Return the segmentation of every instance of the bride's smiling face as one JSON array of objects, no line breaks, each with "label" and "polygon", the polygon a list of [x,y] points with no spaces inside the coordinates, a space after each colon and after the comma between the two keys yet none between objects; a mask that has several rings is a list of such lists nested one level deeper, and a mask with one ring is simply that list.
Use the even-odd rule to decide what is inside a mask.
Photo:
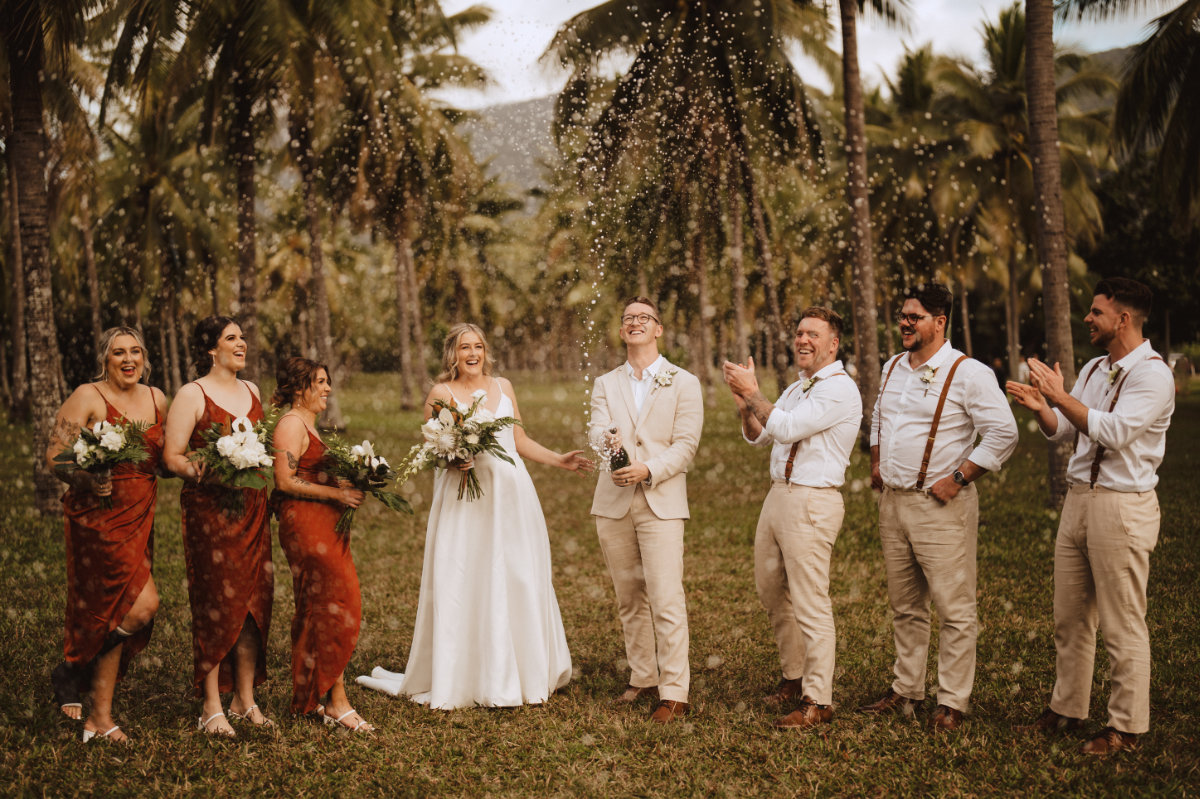
[{"label": "bride's smiling face", "polygon": [[483,375],[486,358],[486,346],[480,337],[475,333],[469,330],[463,333],[459,338],[456,350],[456,371],[459,378],[469,379]]}]

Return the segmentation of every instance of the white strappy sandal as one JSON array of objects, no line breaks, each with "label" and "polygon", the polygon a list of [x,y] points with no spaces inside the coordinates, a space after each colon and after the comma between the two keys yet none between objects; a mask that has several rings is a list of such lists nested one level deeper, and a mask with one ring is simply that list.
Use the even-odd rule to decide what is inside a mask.
[{"label": "white strappy sandal", "polygon": [[198,730],[213,735],[218,735],[231,738],[236,737],[236,733],[232,729],[228,732],[215,730],[211,730],[208,725],[218,717],[225,717],[225,712],[219,711],[206,718],[198,717]]},{"label": "white strappy sandal", "polygon": [[360,718],[359,722],[355,725],[343,723],[343,720],[352,715],[356,714],[356,710],[352,708],[336,718],[325,714],[322,707],[322,717],[325,725],[340,727],[352,732],[374,732],[375,728],[370,723]]},{"label": "white strappy sandal", "polygon": [[[253,704],[242,713],[239,713],[230,709],[228,717],[260,727],[269,729],[275,726],[273,721],[269,718],[259,709],[257,704]],[[257,708],[263,717],[262,723],[255,723],[250,717],[251,713]]]},{"label": "white strappy sandal", "polygon": [[95,739],[108,739],[112,734],[120,729],[119,725],[115,725],[103,732],[99,732],[95,730],[84,729],[82,733],[82,740],[85,744]]}]

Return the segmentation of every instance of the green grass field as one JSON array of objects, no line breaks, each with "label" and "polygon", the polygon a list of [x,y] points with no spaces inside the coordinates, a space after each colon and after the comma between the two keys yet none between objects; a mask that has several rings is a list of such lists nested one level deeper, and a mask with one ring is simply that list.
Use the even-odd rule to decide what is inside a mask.
[{"label": "green grass field", "polygon": [[[111,795],[575,795],[862,796],[923,795],[1200,795],[1200,590],[1199,396],[1181,400],[1173,422],[1159,490],[1164,522],[1152,563],[1149,612],[1153,650],[1152,727],[1138,751],[1099,761],[1077,753],[1081,737],[1023,739],[1011,729],[1042,711],[1053,682],[1051,575],[1056,513],[1045,509],[1044,445],[1020,413],[1023,441],[1003,473],[983,480],[979,553],[979,664],[971,714],[962,733],[932,738],[922,726],[932,704],[916,719],[862,717],[852,709],[888,687],[893,654],[883,568],[865,457],[856,454],[846,487],[847,518],[834,552],[832,591],[838,628],[835,723],[820,734],[777,732],[760,696],[779,679],[776,649],[753,586],[752,536],[767,484],[766,454],[742,443],[732,402],[722,392],[708,412],[699,454],[689,476],[693,517],[687,529],[686,578],[691,633],[692,713],[687,722],[660,728],[644,721],[650,705],[620,711],[609,704],[627,678],[612,589],[588,514],[593,479],[531,465],[549,525],[556,587],[576,670],[571,684],[541,707],[443,712],[351,687],[351,701],[380,730],[373,737],[356,737],[289,717],[288,635],[293,599],[285,559],[276,545],[276,598],[269,648],[270,681],[259,690],[259,702],[279,725],[276,733],[248,731],[229,743],[194,732],[199,705],[190,697],[190,633],[175,481],[161,484],[155,570],[162,602],[153,640],[118,689],[115,717],[135,740],[130,747],[84,745],[49,703],[48,673],[60,657],[64,575],[61,521],[31,510],[29,431],[0,426],[0,636],[6,701],[0,707],[0,795]],[[356,515],[354,547],[364,595],[363,631],[347,675],[363,674],[376,664],[404,669],[419,586],[429,474],[408,486],[418,513],[412,517],[389,514],[374,503]],[[402,411],[389,375],[360,375],[342,389],[351,439],[369,437],[396,461],[416,439],[418,415]],[[512,374],[530,434],[553,449],[583,446],[584,383]],[[1103,727],[1108,692],[1107,658],[1098,652],[1090,731]],[[936,657],[930,659],[930,689],[934,689]]]}]

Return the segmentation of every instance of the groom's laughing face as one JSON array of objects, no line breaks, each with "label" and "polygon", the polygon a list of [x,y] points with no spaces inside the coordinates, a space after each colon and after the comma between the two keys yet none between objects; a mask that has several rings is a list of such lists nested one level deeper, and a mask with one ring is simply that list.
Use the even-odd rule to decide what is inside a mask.
[{"label": "groom's laughing face", "polygon": [[824,320],[816,317],[806,317],[801,319],[796,329],[793,344],[797,369],[810,376],[835,360],[839,343],[830,324]]},{"label": "groom's laughing face", "polygon": [[663,329],[653,307],[637,302],[629,304],[624,310],[621,319],[620,336],[627,346],[638,345],[654,341],[662,335]]}]

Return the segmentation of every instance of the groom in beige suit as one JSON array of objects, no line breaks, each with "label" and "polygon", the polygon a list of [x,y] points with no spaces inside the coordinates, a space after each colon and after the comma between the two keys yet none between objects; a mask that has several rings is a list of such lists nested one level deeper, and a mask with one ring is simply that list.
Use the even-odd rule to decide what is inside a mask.
[{"label": "groom in beige suit", "polygon": [[641,296],[626,302],[619,333],[627,348],[627,363],[597,379],[592,392],[589,439],[598,452],[624,447],[631,462],[625,467],[599,476],[591,512],[596,519],[599,540],[613,581],[631,674],[629,685],[616,701],[627,705],[657,688],[659,700],[650,720],[667,723],[687,714],[689,681],[687,612],[682,582],[684,520],[689,517],[685,473],[695,454],[703,425],[703,402],[698,378],[667,361],[658,351],[658,340],[664,331],[654,302]]}]

